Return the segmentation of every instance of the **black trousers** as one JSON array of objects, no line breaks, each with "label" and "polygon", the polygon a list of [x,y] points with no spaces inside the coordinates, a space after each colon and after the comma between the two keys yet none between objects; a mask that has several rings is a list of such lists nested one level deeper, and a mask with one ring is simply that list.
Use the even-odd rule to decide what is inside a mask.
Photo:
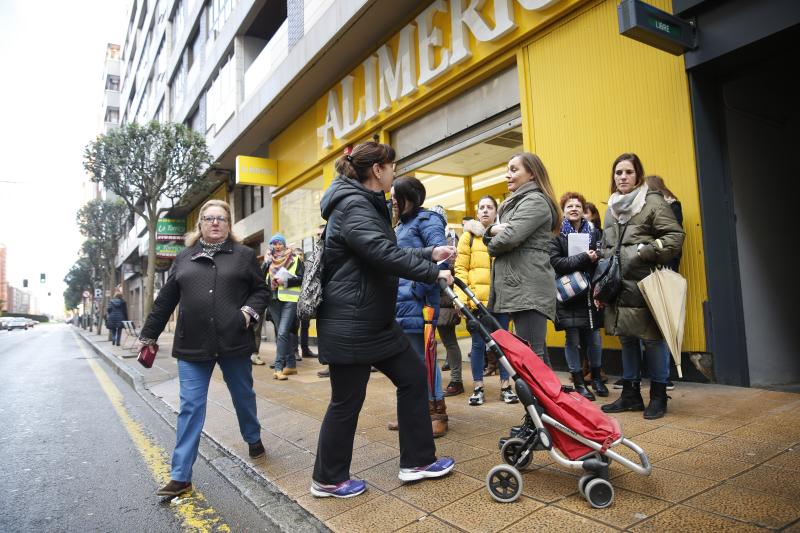
[{"label": "black trousers", "polygon": [[[371,365],[341,365],[330,363],[331,400],[320,429],[313,479],[320,484],[335,484],[349,479],[354,440],[359,414],[365,398]],[[372,365],[386,375],[397,388],[397,418],[399,426],[400,468],[409,468],[431,464],[436,460],[435,450],[428,404],[428,388],[424,363],[410,346],[406,351]]]}]

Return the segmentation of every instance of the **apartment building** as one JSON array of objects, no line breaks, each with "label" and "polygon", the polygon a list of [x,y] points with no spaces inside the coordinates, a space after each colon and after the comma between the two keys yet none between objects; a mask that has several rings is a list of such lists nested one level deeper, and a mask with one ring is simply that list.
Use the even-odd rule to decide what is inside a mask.
[{"label": "apartment building", "polygon": [[[511,155],[523,150],[536,151],[547,164],[557,193],[576,189],[601,207],[608,197],[609,165],[619,153],[633,151],[642,157],[649,172],[661,175],[682,201],[687,239],[680,271],[689,281],[684,352],[711,352],[718,381],[743,385],[800,382],[800,364],[792,354],[798,335],[775,316],[792,317],[779,275],[763,265],[768,239],[757,239],[737,225],[738,216],[774,237],[767,224],[775,219],[758,216],[757,166],[764,163],[756,146],[788,154],[798,131],[796,84],[788,73],[800,41],[800,4],[787,0],[713,2],[709,0],[649,0],[656,8],[696,21],[697,43],[683,55],[674,55],[620,35],[617,0],[423,0],[135,0],[124,45],[120,105],[121,121],[156,119],[183,122],[204,135],[217,164],[201,183],[186,194],[186,206],[167,215],[194,226],[198,206],[211,197],[231,202],[237,236],[260,253],[268,236],[279,229],[295,245],[308,248],[319,220],[318,200],[335,177],[332,162],[351,145],[371,138],[391,143],[398,150],[397,172],[421,178],[428,191],[427,205],[442,204],[453,227],[473,212],[478,198],[488,193],[500,199],[506,194],[504,165]],[[134,220],[118,259],[133,291],[141,271],[143,225]],[[563,333],[550,331],[547,344],[557,351],[564,342]],[[774,172],[787,174],[785,157],[769,158]],[[620,347],[616,338],[606,338],[603,345],[612,351]],[[270,178],[259,181],[248,170],[256,167]],[[241,157],[259,158],[246,166],[236,164]],[[685,353],[683,368],[691,373],[692,365]],[[771,84],[757,83],[765,75]]]}]

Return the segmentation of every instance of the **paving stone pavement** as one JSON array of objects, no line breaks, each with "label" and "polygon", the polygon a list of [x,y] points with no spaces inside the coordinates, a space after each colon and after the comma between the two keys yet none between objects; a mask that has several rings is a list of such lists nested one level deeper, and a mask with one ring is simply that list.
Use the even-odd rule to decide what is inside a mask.
[{"label": "paving stone pavement", "polygon": [[[395,392],[391,382],[380,373],[372,373],[354,444],[352,475],[365,479],[370,487],[364,495],[350,499],[316,498],[308,494],[319,429],[330,396],[329,380],[316,377],[322,367],[314,357],[298,362],[298,374],[285,381],[274,380],[268,366],[254,366],[253,374],[267,458],[254,462],[248,457],[246,444],[241,440],[231,400],[218,369],[212,378],[205,432],[213,440],[247,464],[335,532],[554,531],[737,531],[780,530],[800,533],[800,394],[749,388],[679,382],[671,394],[667,417],[647,422],[639,412],[616,415],[626,435],[645,449],[654,467],[651,476],[641,476],[613,463],[610,469],[616,497],[610,509],[595,510],[578,494],[577,481],[581,473],[560,467],[539,451],[523,475],[523,495],[513,504],[499,504],[492,499],[484,485],[488,470],[501,462],[497,442],[524,415],[520,404],[506,405],[499,400],[499,379],[495,376],[486,379],[486,403],[479,407],[467,406],[468,393],[447,398],[450,432],[436,441],[438,455],[453,455],[458,463],[451,477],[404,485],[396,478],[399,467],[398,433],[386,430],[386,421],[395,418]],[[136,364],[135,351],[111,346],[107,338],[79,331],[133,375],[140,375],[147,389],[176,412],[178,408],[177,364],[171,356],[171,335],[162,334],[160,355],[149,371]],[[263,342],[260,356],[269,363],[274,357],[274,343]],[[615,390],[602,403],[614,400],[620,392]]]}]

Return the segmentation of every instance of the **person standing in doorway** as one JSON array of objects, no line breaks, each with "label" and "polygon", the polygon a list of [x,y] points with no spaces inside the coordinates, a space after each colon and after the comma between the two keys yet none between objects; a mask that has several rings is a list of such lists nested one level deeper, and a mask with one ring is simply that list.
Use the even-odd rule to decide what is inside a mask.
[{"label": "person standing in doorway", "polygon": [[486,230],[483,239],[491,256],[495,258],[492,270],[490,309],[495,312],[511,314],[517,335],[530,343],[534,351],[550,367],[550,361],[546,346],[547,320],[555,319],[556,303],[555,275],[550,262],[550,242],[560,227],[561,217],[547,170],[539,157],[530,153],[522,153],[512,157],[508,163],[507,182],[510,195],[498,208],[499,223],[490,225]]},{"label": "person standing in doorway", "polygon": [[267,280],[272,292],[272,298],[269,304],[269,309],[276,331],[276,357],[274,363],[274,378],[278,380],[286,380],[287,376],[297,374],[296,361],[290,335],[297,319],[296,312],[304,270],[304,265],[302,261],[286,244],[286,239],[278,232],[270,240],[271,262],[268,268]]},{"label": "person standing in doorway", "polygon": [[327,223],[323,271],[323,298],[317,315],[320,349],[330,364],[331,399],[320,429],[317,452],[310,491],[314,496],[346,498],[359,495],[366,490],[366,482],[349,477],[358,417],[364,401],[372,364],[385,374],[397,388],[397,413],[399,425],[400,469],[398,477],[405,482],[445,476],[453,469],[455,462],[451,457],[437,458],[426,398],[428,394],[424,364],[394,318],[399,276],[431,285],[441,278],[452,284],[451,272],[440,270],[436,262],[448,258],[455,250],[446,246],[411,249],[398,246],[385,196],[391,189],[394,178],[395,150],[388,145],[369,142],[355,146],[351,153],[336,160],[337,177],[321,199],[321,214]]},{"label": "person standing in doorway", "polygon": [[219,364],[236,412],[241,436],[248,444],[250,458],[258,459],[266,453],[260,437],[261,428],[257,415],[250,356],[254,350],[254,340],[251,325],[260,319],[267,302],[267,290],[253,250],[239,243],[230,230],[231,216],[228,204],[220,200],[209,200],[201,207],[197,229],[186,237],[186,248],[178,254],[141,332],[140,343],[150,345],[155,344],[176,306],[180,303],[172,354],[178,361],[180,408],[177,421],[177,438],[172,457],[171,480],[156,493],[161,496],[175,496],[192,490],[192,468],[197,456],[200,438],[205,419],[209,382],[215,366]]}]

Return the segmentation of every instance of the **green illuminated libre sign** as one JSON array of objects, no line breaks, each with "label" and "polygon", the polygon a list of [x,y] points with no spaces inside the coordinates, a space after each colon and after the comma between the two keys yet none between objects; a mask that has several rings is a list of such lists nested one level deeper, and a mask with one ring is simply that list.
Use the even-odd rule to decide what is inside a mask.
[{"label": "green illuminated libre sign", "polygon": [[157,223],[157,241],[168,241],[181,240],[186,232],[186,223],[185,219],[174,219],[160,218]]},{"label": "green illuminated libre sign", "polygon": [[682,34],[681,28],[675,25],[672,25],[667,22],[658,19],[653,17],[648,17],[647,22],[650,26],[673,37],[680,38]]}]

